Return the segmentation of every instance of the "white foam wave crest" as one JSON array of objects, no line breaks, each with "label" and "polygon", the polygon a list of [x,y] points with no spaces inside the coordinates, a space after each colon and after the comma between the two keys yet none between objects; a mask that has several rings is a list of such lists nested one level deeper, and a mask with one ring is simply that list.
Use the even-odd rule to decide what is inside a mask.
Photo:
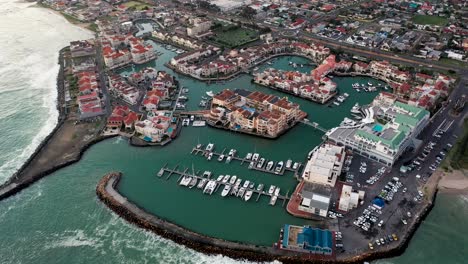
[{"label": "white foam wave crest", "polygon": [[[56,125],[58,116],[56,105],[57,92],[56,87],[56,80],[59,68],[57,62],[59,50],[73,40],[93,37],[90,32],[70,24],[62,17],[46,9],[33,7],[34,3],[19,3],[13,1],[9,2],[2,2],[0,6],[0,31],[9,36],[5,41],[0,42],[0,58],[2,62],[0,66],[0,106],[9,107],[0,113],[0,120],[4,120],[2,125],[6,126],[8,131],[14,131],[14,127],[8,127],[9,119],[15,120],[14,111],[27,111],[31,114],[27,117],[39,121],[40,125],[28,128],[37,131],[20,143],[16,144],[13,150],[9,149],[0,158],[0,184],[9,178],[14,171],[18,169]],[[10,133],[7,140],[14,140],[21,136],[20,131],[16,133]],[[17,100],[17,104],[11,107],[11,100]],[[9,143],[0,141],[0,147]],[[27,124],[29,120],[19,120]]]},{"label": "white foam wave crest", "polygon": [[[118,263],[186,263],[209,264],[213,263],[222,264],[252,264],[255,263],[243,260],[237,260],[221,255],[205,255],[161,237],[136,227],[123,220],[113,213],[108,221],[102,221],[102,218],[107,216],[111,211],[103,206],[98,210],[88,215],[88,223],[96,222],[98,223],[94,230],[89,230],[92,235],[91,241],[106,241],[105,246],[98,248],[101,255],[113,255],[118,261]],[[138,261],[132,259],[137,251]],[[276,261],[270,263],[279,264],[280,262]],[[97,247],[98,243],[93,246]],[[133,254],[129,254],[130,250]]]},{"label": "white foam wave crest", "polygon": [[52,242],[45,244],[45,249],[59,248],[63,248],[78,247],[87,246],[95,248],[98,248],[102,246],[102,243],[98,240],[94,238],[89,237],[85,234],[84,230],[75,230],[71,231],[66,231],[65,234],[55,234]]},{"label": "white foam wave crest", "polygon": [[32,202],[34,202],[38,200],[43,194],[43,190],[42,183],[39,183],[36,185],[29,191],[20,196],[18,195],[11,198],[9,198],[13,201],[9,203],[0,203],[0,222],[5,217],[11,212],[20,210],[24,208]]}]

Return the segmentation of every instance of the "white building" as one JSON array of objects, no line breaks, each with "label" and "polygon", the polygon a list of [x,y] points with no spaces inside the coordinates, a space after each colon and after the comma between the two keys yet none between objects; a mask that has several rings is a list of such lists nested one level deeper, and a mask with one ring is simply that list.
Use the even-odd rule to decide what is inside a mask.
[{"label": "white building", "polygon": [[346,148],[329,144],[324,144],[314,151],[311,158],[307,163],[303,173],[303,178],[306,182],[319,184],[323,185],[327,185],[331,187],[335,185],[337,178],[340,175],[345,157],[345,149]]},{"label": "white building", "polygon": [[327,217],[329,207],[330,203],[331,191],[328,187],[317,185],[311,184],[306,182],[303,187],[300,193],[301,201],[298,207],[299,210],[306,212],[324,217]]},{"label": "white building", "polygon": [[342,191],[340,196],[339,205],[338,209],[346,212],[353,209],[357,207],[360,199],[361,201],[364,197],[364,191],[353,191],[351,186],[347,185],[343,185]]},{"label": "white building", "polygon": [[430,113],[424,109],[406,104],[393,100],[392,104],[388,106],[388,101],[381,100],[379,95],[371,105],[365,109],[366,115],[361,124],[356,126],[342,126],[331,129],[326,134],[329,140],[339,145],[344,145],[352,150],[356,153],[390,166],[398,159],[408,146],[415,145],[416,138],[429,121]]}]

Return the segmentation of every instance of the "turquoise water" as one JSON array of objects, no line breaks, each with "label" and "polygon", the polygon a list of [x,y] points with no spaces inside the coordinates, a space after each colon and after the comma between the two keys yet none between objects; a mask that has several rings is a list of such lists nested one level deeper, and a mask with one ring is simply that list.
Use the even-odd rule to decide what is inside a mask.
[{"label": "turquoise water", "polygon": [[[171,180],[157,179],[154,175],[159,164],[155,160],[166,159],[174,165],[179,162],[187,167],[200,162],[196,169],[207,167],[200,158],[188,155],[189,148],[198,141],[216,140],[217,148],[238,146],[242,153],[255,149],[274,159],[304,157],[304,151],[315,145],[320,134],[302,124],[286,135],[284,139],[292,142],[294,151],[271,152],[269,145],[275,142],[206,128],[188,128],[183,130],[181,137],[167,148],[133,148],[124,140],[117,138],[105,141],[90,148],[79,163],[63,169],[47,177],[15,196],[0,202],[0,263],[209,263],[242,263],[219,255],[213,256],[204,255],[134,227],[117,217],[97,200],[95,193],[95,187],[100,178],[110,170],[122,170],[125,174],[121,191],[136,199],[153,198],[145,203],[154,208],[168,201],[172,197],[163,193],[152,196],[156,192],[164,192],[167,187],[188,197],[177,204],[183,207],[194,197],[198,197],[197,191],[180,188]],[[4,166],[10,161],[20,164],[25,159],[18,156],[31,146],[32,140],[45,126],[50,107],[55,102],[49,92],[55,90],[55,73],[44,74],[44,61],[49,57],[51,61],[60,48],[52,44],[68,33],[76,38],[79,33],[62,18],[46,10],[36,11],[26,8],[30,4],[24,4],[13,1],[2,1],[0,5],[0,28],[4,34],[0,36],[2,48],[1,59],[10,58],[9,63],[0,64],[0,75],[14,68],[13,74],[23,76],[20,83],[13,79],[0,83],[2,115],[2,137],[9,130],[9,137],[0,141],[1,154],[0,165]],[[380,263],[465,263],[468,228],[464,223],[468,216],[468,195],[439,195],[435,208],[417,232],[407,252],[401,257],[378,261]],[[282,178],[271,175],[247,175],[248,170],[236,164],[226,166],[215,161],[211,165],[213,171],[222,172],[227,168],[238,171],[242,177],[258,177],[258,181],[273,181],[287,189],[295,181],[288,175]],[[315,111],[315,105],[303,103],[312,120],[321,118],[323,127],[331,127],[337,120],[326,120],[328,116],[333,117],[337,113],[348,114],[352,105],[351,101],[344,103],[342,108],[331,108],[327,114]],[[185,77],[183,84],[191,89],[190,103],[195,107],[198,103],[197,97],[206,90],[222,89],[214,86],[204,87]],[[233,208],[237,206],[256,212],[254,205],[232,199],[223,201],[219,196],[205,197],[207,207],[222,202]],[[35,101],[38,107],[28,110],[30,101],[16,100],[17,96],[8,97],[5,91],[22,85],[23,92],[16,94]],[[268,207],[265,201],[259,201],[258,207],[276,215],[283,210],[280,206]],[[219,219],[209,219],[206,224],[219,228],[223,223],[218,223]],[[10,164],[2,173],[7,178],[16,168]],[[185,153],[183,160],[174,158],[175,148]],[[43,80],[42,90],[34,91],[38,76]],[[189,222],[195,214],[190,207],[187,211],[185,222]],[[40,48],[40,52],[29,46],[28,35],[35,39],[34,47]],[[240,218],[233,212],[231,216],[240,222],[253,221],[249,218]],[[32,68],[27,67],[17,58],[26,57]],[[225,84],[229,87],[245,82],[238,80]],[[229,225],[225,223],[224,230],[234,236]],[[236,139],[234,143],[225,139],[232,136]],[[21,49],[15,50],[7,49],[6,45]],[[156,67],[163,67],[158,58]],[[4,36],[13,36],[15,32],[19,33],[12,39]],[[40,75],[23,75],[34,72]],[[45,37],[43,41],[38,40],[39,36]]]}]

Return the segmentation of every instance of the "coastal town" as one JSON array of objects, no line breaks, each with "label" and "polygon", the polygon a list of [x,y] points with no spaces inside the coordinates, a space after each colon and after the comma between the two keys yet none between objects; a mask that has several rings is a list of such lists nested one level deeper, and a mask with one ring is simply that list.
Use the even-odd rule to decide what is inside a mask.
[{"label": "coastal town", "polygon": [[[258,261],[336,262],[359,263],[401,254],[433,205],[441,172],[450,170],[467,137],[464,128],[468,79],[468,3],[461,1],[406,1],[402,0],[350,1],[280,1],[260,0],[168,1],[42,0],[39,4],[63,14],[66,19],[94,31],[95,38],[73,41],[60,53],[59,97],[60,125],[66,124],[72,132],[66,144],[81,149],[73,161],[65,160],[62,165],[77,161],[88,147],[102,140],[114,137],[125,138],[132,147],[146,147],[163,153],[164,164],[153,163],[151,182],[155,185],[173,185],[204,200],[220,200],[227,205],[254,204],[283,212],[295,220],[275,226],[274,239],[262,244],[200,232],[168,216],[145,210],[129,201],[119,192],[118,183],[124,173],[108,173],[97,186],[98,197],[116,213],[136,225],[205,253],[222,253],[234,258]],[[270,220],[260,214],[249,217]],[[0,190],[0,197],[13,190]]]}]

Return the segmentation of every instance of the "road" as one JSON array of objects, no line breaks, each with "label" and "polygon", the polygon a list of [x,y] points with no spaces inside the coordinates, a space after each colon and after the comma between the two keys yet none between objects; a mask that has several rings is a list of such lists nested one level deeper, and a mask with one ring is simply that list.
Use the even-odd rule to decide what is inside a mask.
[{"label": "road", "polygon": [[[461,71],[461,80],[449,97],[449,103],[433,116],[429,124],[421,133],[418,138],[424,141],[420,148],[410,152],[404,153],[402,157],[395,163],[390,172],[383,176],[373,185],[367,186],[366,180],[375,173],[376,170],[383,166],[367,159],[368,167],[368,173],[364,174],[360,174],[357,169],[364,158],[359,156],[354,158],[353,161],[355,179],[354,188],[359,190],[364,189],[366,192],[365,204],[347,214],[344,218],[340,219],[340,229],[343,233],[343,239],[344,249],[349,253],[365,250],[368,242],[374,242],[378,238],[395,233],[400,237],[405,233],[412,221],[408,220],[409,225],[404,225],[401,221],[402,218],[408,219],[407,212],[411,212],[413,220],[418,215],[422,207],[422,202],[413,202],[413,198],[417,195],[417,190],[425,191],[422,187],[426,178],[430,177],[433,172],[429,168],[435,161],[436,157],[448,143],[454,144],[456,140],[455,135],[460,135],[463,130],[463,124],[462,120],[468,115],[466,107],[464,112],[455,117],[449,114],[450,109],[454,106],[456,99],[468,93],[465,84],[468,80],[468,70]],[[392,177],[398,177],[404,186],[395,194],[393,202],[386,204],[378,220],[384,220],[384,226],[371,228],[369,232],[365,232],[351,223],[362,214],[363,210],[370,204],[372,199],[377,196],[387,183]],[[420,170],[414,170],[405,174],[401,174],[399,170],[405,161],[412,160],[421,154],[429,141],[438,143],[420,165]],[[440,125],[445,119],[447,124],[453,121],[452,126],[439,138],[433,136],[434,132],[438,129]],[[401,190],[406,186],[407,192],[403,194]],[[362,187],[356,187],[356,182],[359,182]],[[417,174],[421,175],[420,179],[415,178]],[[374,247],[383,247],[374,245]]]}]

